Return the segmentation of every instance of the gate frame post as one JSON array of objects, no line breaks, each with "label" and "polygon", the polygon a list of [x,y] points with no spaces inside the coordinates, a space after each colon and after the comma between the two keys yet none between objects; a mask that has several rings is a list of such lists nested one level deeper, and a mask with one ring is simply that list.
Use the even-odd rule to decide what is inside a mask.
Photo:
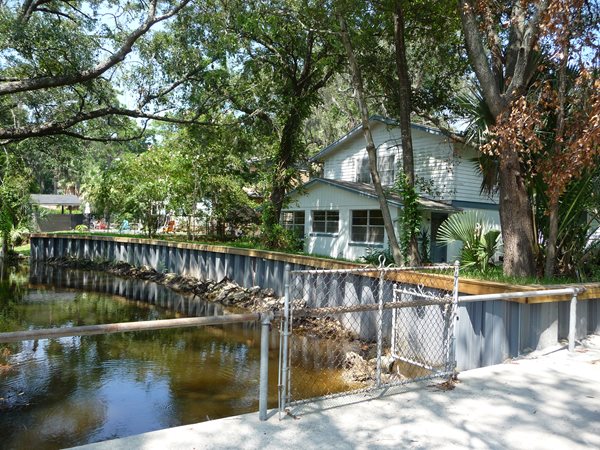
[{"label": "gate frame post", "polygon": [[379,259],[379,272],[380,270],[379,279],[378,299],[377,326],[377,347],[376,370],[376,385],[378,389],[381,385],[382,360],[383,346],[383,296],[385,268],[385,258],[382,254]]},{"label": "gate frame post", "polygon": [[570,301],[569,318],[568,341],[568,352],[574,352],[575,348],[576,338],[576,328],[577,312],[578,290],[573,288],[573,293]]},{"label": "gate frame post", "polygon": [[286,263],[284,270],[284,306],[283,317],[280,326],[280,340],[279,363],[278,401],[279,405],[279,418],[282,419],[282,415],[285,411],[288,402],[289,374],[289,353],[290,307],[290,265]]},{"label": "gate frame post", "polygon": [[268,391],[268,375],[269,353],[269,335],[273,313],[269,311],[265,313],[261,313],[261,340],[260,363],[259,397],[259,421],[267,421]]},{"label": "gate frame post", "polygon": [[447,356],[448,372],[451,372],[451,378],[456,378],[457,374],[456,367],[457,367],[456,354],[456,337],[455,339],[456,322],[458,318],[459,281],[460,260],[456,260],[454,266],[454,274],[452,298],[451,311],[449,319],[448,336],[448,351]]}]

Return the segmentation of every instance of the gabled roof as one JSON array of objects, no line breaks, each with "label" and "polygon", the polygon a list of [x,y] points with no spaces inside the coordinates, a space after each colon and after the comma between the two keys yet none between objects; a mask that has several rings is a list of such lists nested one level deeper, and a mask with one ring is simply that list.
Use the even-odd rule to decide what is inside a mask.
[{"label": "gabled roof", "polygon": [[[310,159],[311,162],[317,161],[321,159],[334,151],[342,144],[349,140],[362,131],[362,123],[351,130],[339,139],[326,147]],[[369,118],[369,122],[379,122],[389,126],[397,127],[400,125],[396,120],[377,115],[374,115]],[[437,135],[442,135],[441,131],[437,129],[418,124],[411,123],[411,127],[418,130]]]},{"label": "gabled roof", "polygon": [[31,194],[30,199],[31,197],[32,202],[36,203],[40,205],[55,206],[81,206],[81,201],[79,197],[74,195],[39,194]]},{"label": "gabled roof", "polygon": [[[332,186],[362,196],[377,200],[377,195],[373,185],[362,183],[336,180],[321,178],[315,178],[310,181],[299,188],[291,191],[287,196],[290,196],[300,191],[308,189],[317,184],[322,184]],[[461,210],[448,204],[428,198],[427,196],[420,195],[418,199],[419,204],[423,209],[428,211],[453,213]],[[388,193],[386,196],[389,204],[399,207],[403,206],[402,198],[398,194]]]}]

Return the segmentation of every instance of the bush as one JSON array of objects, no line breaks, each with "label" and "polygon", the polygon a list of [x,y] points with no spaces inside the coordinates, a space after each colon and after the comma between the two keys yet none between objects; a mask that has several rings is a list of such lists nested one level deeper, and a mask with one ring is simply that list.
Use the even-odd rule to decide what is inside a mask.
[{"label": "bush", "polygon": [[447,243],[458,241],[462,242],[462,247],[460,255],[460,261],[462,266],[466,268],[473,268],[482,272],[486,272],[493,265],[492,258],[499,249],[501,245],[501,240],[500,231],[476,212],[474,210],[451,215],[447,220],[443,222],[438,231],[437,237],[440,242]]},{"label": "bush", "polygon": [[380,262],[380,257],[382,256],[385,258],[384,263],[387,266],[395,264],[394,258],[390,248],[383,250],[373,248],[369,247],[366,252],[366,255],[359,258],[360,261],[373,266],[379,266]]},{"label": "bush", "polygon": [[75,226],[74,230],[81,233],[88,232],[89,230],[88,226],[84,224],[80,224],[76,226]]},{"label": "bush", "polygon": [[263,243],[267,248],[275,250],[280,250],[288,252],[299,252],[303,250],[304,246],[304,238],[291,230],[286,229],[281,224],[276,224],[275,226],[268,228],[263,225],[261,234]]}]

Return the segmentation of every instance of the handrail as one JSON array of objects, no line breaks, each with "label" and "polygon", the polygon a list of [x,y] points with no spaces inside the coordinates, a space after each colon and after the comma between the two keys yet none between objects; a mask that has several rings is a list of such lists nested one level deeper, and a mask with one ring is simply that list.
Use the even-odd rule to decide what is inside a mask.
[{"label": "handrail", "polygon": [[273,317],[273,313],[268,313],[231,314],[219,316],[184,318],[105,324],[61,328],[39,329],[0,333],[0,343],[10,343],[28,340],[78,336],[84,336],[128,332],[203,326],[248,322],[261,322],[261,346],[259,392],[259,419],[264,422],[267,418],[268,380],[268,368],[269,336],[270,324]]},{"label": "handrail", "polygon": [[576,324],[577,304],[577,299],[578,295],[586,290],[584,287],[572,287],[570,288],[564,288],[543,290],[529,291],[514,292],[494,294],[489,294],[465,296],[458,297],[458,303],[468,303],[480,301],[505,300],[505,299],[550,296],[571,295],[569,317],[568,347],[569,352],[573,352],[575,347]]},{"label": "handrail", "polygon": [[540,297],[547,296],[572,295],[582,293],[586,289],[582,287],[578,288],[573,287],[569,288],[565,288],[541,290],[498,293],[494,294],[488,294],[461,296],[458,297],[458,303],[464,303],[480,301],[499,300],[514,298]]},{"label": "handrail", "polygon": [[97,335],[136,331],[142,331],[186,327],[191,327],[257,321],[261,320],[260,312],[250,314],[235,314],[219,316],[167,319],[133,322],[128,322],[59,328],[37,329],[22,331],[0,333],[0,343],[9,343],[27,340],[56,338],[63,337]]}]

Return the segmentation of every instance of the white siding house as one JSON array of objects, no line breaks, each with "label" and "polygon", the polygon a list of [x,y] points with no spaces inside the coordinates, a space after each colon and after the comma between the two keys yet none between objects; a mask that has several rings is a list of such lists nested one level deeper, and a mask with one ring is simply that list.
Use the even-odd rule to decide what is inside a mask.
[{"label": "white siding house", "polygon": [[[288,195],[289,204],[282,214],[283,225],[294,229],[305,237],[305,249],[308,253],[355,260],[363,256],[372,248],[387,249],[387,237],[383,230],[380,210],[366,164],[368,160],[361,127],[356,127],[344,136],[318,153],[311,161],[322,165],[322,177],[311,180]],[[471,148],[452,143],[439,131],[415,124],[412,128],[415,170],[423,215],[423,228],[427,233],[431,242],[430,257],[433,262],[451,261],[457,253],[456,245],[448,248],[437,245],[435,239],[437,228],[448,215],[463,210],[478,210],[492,222],[499,223],[497,198],[480,194],[481,177],[477,172],[471,159],[476,157],[476,151]],[[378,165],[384,186],[392,185],[397,175],[401,171],[402,153],[400,129],[394,121],[374,115],[370,123],[378,155]],[[397,220],[402,204],[401,198],[393,195],[388,198],[392,218]]]}]

